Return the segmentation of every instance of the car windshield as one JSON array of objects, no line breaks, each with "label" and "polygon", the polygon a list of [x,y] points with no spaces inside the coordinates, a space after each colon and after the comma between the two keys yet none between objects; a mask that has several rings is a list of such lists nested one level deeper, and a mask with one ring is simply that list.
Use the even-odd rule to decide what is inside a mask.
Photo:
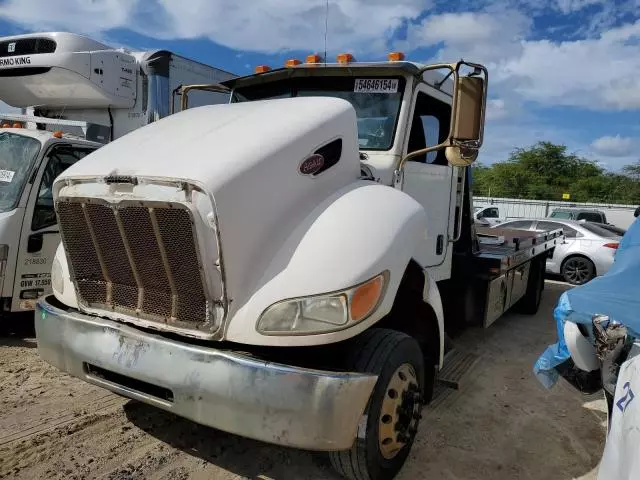
[{"label": "car windshield", "polygon": [[572,212],[566,211],[553,211],[551,215],[550,216],[551,218],[566,219],[572,219],[573,217]]},{"label": "car windshield", "polygon": [[273,82],[266,84],[236,88],[231,102],[239,102],[280,98],[320,96],[341,98],[350,102],[356,111],[358,126],[358,135],[360,148],[368,150],[388,150],[392,146],[402,99],[405,81],[402,77],[366,78],[344,77],[308,77]]},{"label": "car windshield", "polygon": [[28,179],[41,145],[39,141],[33,138],[21,135],[5,132],[0,133],[0,212],[5,212],[11,210],[16,207],[22,193],[24,186]]},{"label": "car windshield", "polygon": [[606,238],[611,238],[618,237],[619,235],[607,229],[601,227],[592,223],[583,222],[585,223],[580,224],[584,229],[599,236]]}]

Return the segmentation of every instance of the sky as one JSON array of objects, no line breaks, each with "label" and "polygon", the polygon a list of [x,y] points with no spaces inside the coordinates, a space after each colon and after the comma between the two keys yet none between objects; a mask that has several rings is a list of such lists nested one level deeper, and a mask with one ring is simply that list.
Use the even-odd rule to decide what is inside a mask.
[{"label": "sky", "polygon": [[141,50],[162,48],[241,75],[251,73],[257,64],[281,66],[287,58],[303,58],[310,53],[324,53],[325,45],[330,59],[340,52],[350,52],[360,61],[383,61],[389,51],[404,51],[408,60],[422,62],[463,59],[485,64],[489,70],[489,99],[485,140],[479,160],[485,164],[506,160],[513,148],[526,147],[542,140],[565,144],[571,152],[596,161],[611,171],[640,160],[640,0],[327,0],[247,0],[0,0],[0,36],[37,31],[67,31],[85,34],[113,46]]}]

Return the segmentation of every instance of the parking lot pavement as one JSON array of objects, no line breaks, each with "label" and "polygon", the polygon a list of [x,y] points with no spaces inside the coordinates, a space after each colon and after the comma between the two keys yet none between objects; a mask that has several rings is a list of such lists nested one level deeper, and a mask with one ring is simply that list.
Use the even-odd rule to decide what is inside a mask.
[{"label": "parking lot pavement", "polygon": [[[324,455],[267,445],[203,427],[147,406],[121,398],[62,374],[39,360],[34,339],[0,338],[0,478],[23,479],[45,478],[60,479],[105,478],[114,480],[135,479],[336,479]],[[542,388],[532,376],[532,365],[546,345],[555,341],[555,326],[551,311],[559,295],[567,286],[547,281],[540,312],[535,316],[507,315],[486,330],[470,329],[456,340],[457,349],[477,359],[461,380],[459,390],[441,389],[432,404],[427,408],[410,459],[398,478],[402,480],[432,478],[449,480],[496,479],[585,480],[594,478],[603,447],[606,416],[600,396],[583,397],[561,381],[551,392]]]}]

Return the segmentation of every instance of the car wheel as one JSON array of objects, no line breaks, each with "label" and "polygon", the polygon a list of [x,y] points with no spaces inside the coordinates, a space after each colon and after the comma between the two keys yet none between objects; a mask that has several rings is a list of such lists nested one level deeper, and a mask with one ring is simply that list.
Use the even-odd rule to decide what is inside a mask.
[{"label": "car wheel", "polygon": [[581,285],[586,283],[596,276],[595,267],[593,263],[587,258],[579,256],[574,256],[566,259],[563,263],[561,269],[561,273],[565,281],[573,285]]}]

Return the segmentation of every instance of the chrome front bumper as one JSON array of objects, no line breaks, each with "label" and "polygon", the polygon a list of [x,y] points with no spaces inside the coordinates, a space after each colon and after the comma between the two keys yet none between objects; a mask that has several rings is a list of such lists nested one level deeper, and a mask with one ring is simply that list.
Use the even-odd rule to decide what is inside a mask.
[{"label": "chrome front bumper", "polygon": [[201,424],[243,436],[271,443],[313,450],[341,450],[350,448],[355,438],[362,415],[377,379],[375,375],[321,371],[275,364],[237,353],[183,343],[152,334],[109,320],[55,307],[45,299],[40,300],[36,308],[35,323],[39,353],[43,359],[57,368],[81,379],[125,396],[166,410]]}]

